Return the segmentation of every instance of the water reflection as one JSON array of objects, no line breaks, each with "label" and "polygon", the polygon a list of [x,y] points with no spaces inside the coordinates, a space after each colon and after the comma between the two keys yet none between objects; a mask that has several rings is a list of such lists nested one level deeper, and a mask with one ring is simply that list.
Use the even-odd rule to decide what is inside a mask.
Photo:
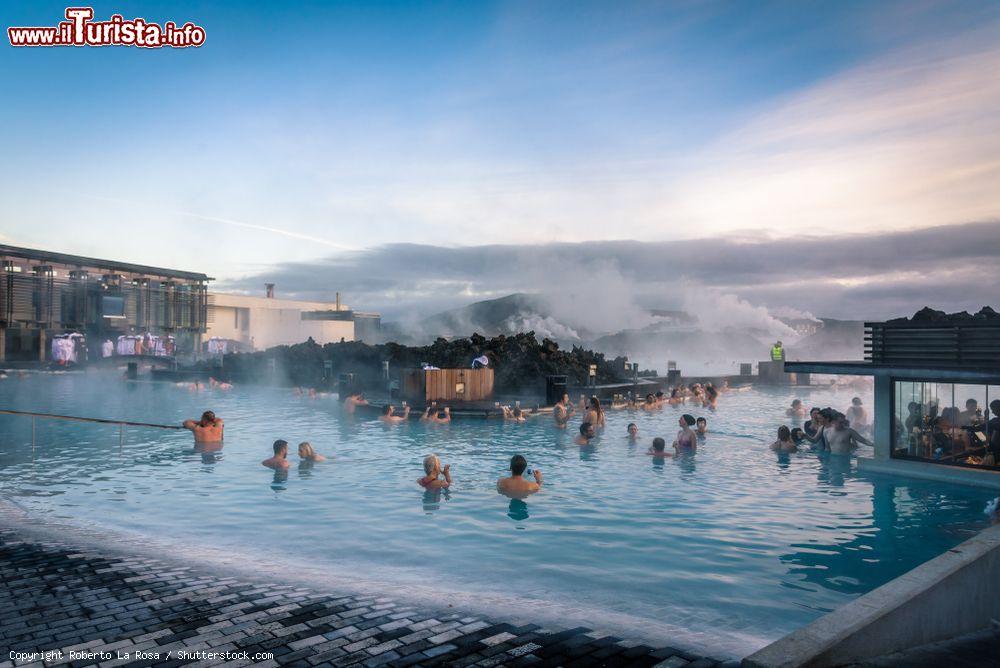
[{"label": "water reflection", "polygon": [[834,487],[843,487],[846,479],[851,477],[852,467],[852,461],[850,455],[836,455],[825,452],[822,452],[817,455],[820,465],[817,475],[817,479],[822,482]]},{"label": "water reflection", "polygon": [[[925,541],[935,554],[943,553],[954,543],[937,531],[929,532],[926,523],[920,521],[920,513],[913,513],[914,502],[941,509],[956,502],[924,485],[899,484],[890,480],[877,478],[873,481],[871,517],[832,515],[822,521],[839,522],[835,535],[844,538],[838,541],[812,539],[809,543],[790,545],[795,551],[780,556],[780,561],[788,567],[788,575],[793,577],[782,582],[783,586],[793,588],[826,589],[849,595],[861,595],[881,585],[926,561],[926,553],[906,549],[905,545]],[[961,533],[960,539],[971,537],[980,529],[979,525],[956,525],[944,533]],[[827,467],[837,470],[832,475],[842,482],[846,473],[843,461],[832,460]],[[826,532],[815,531],[813,535],[831,535]],[[899,504],[904,504],[905,512],[900,511]],[[955,512],[968,509],[957,506]]]},{"label": "water reflection", "polygon": [[272,490],[278,492],[287,490],[288,470],[286,469],[274,470],[272,481],[270,486]]},{"label": "water reflection", "polygon": [[513,520],[518,521],[522,521],[529,518],[528,505],[524,500],[513,498],[509,501],[507,516]]},{"label": "water reflection", "polygon": [[450,494],[448,490],[443,488],[437,489],[428,489],[423,492],[423,497],[422,502],[425,513],[430,514],[440,509],[442,497],[445,501],[450,500]]}]

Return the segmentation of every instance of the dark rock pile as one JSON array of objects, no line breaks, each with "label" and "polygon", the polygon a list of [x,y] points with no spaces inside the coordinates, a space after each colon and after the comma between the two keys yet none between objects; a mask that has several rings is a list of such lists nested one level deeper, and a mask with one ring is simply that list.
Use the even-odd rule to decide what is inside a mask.
[{"label": "dark rock pile", "polygon": [[424,363],[443,368],[470,368],[474,358],[486,355],[495,371],[495,388],[497,392],[543,392],[546,375],[565,374],[571,384],[584,382],[588,378],[590,364],[597,364],[597,383],[615,382],[621,376],[614,370],[624,367],[624,359],[609,361],[601,354],[575,346],[569,351],[559,349],[559,344],[546,338],[539,342],[532,331],[510,336],[502,335],[488,339],[478,334],[450,341],[440,338],[429,346],[407,346],[395,343],[371,345],[360,342],[331,343],[321,346],[311,339],[301,344],[274,347],[262,352],[226,354],[220,372],[217,361],[201,363],[200,370],[217,374],[238,382],[271,382],[284,380],[298,386],[332,387],[341,373],[353,373],[363,387],[378,387],[381,383],[383,362],[388,361],[391,377],[396,378],[401,368],[418,368]]},{"label": "dark rock pile", "polygon": [[986,306],[974,315],[964,311],[949,314],[926,306],[908,318],[899,318],[887,321],[892,324],[899,324],[911,322],[916,323],[939,323],[943,324],[952,323],[983,322],[992,322],[1000,324],[1000,314],[990,307]]}]

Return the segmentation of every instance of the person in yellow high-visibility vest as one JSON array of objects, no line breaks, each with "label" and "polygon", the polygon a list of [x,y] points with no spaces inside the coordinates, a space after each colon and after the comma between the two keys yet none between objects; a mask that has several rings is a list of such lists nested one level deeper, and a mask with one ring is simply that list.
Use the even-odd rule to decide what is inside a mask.
[{"label": "person in yellow high-visibility vest", "polygon": [[782,342],[779,340],[772,346],[771,353],[771,361],[784,361],[784,350],[782,346]]}]

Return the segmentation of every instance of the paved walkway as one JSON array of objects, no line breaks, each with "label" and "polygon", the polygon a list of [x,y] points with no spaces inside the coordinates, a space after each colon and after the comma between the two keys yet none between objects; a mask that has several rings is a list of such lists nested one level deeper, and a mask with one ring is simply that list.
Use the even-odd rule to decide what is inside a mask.
[{"label": "paved walkway", "polygon": [[[263,584],[224,578],[145,557],[105,556],[52,541],[20,537],[14,530],[0,530],[0,666],[134,666],[224,665],[293,666],[522,666],[649,666],[710,668],[719,662],[669,647],[653,647],[594,632],[587,628],[555,629],[419,608],[396,602],[390,597],[338,596],[277,584]],[[54,653],[47,657],[24,656],[10,662],[8,652],[36,653],[46,651]],[[197,652],[216,652],[217,656],[204,656]],[[86,658],[69,652],[94,654]]]}]

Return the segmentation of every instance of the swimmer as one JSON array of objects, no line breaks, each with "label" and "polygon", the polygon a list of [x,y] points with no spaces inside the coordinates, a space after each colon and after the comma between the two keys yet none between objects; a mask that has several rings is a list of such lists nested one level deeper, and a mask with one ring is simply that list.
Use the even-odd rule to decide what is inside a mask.
[{"label": "swimmer", "polygon": [[664,439],[660,437],[653,438],[652,447],[648,450],[647,454],[655,458],[660,458],[671,457],[674,455],[665,451],[666,443]]},{"label": "swimmer", "polygon": [[424,477],[418,479],[417,483],[422,487],[429,490],[445,489],[449,488],[452,482],[450,471],[450,464],[446,465],[442,468],[439,458],[434,454],[430,454],[424,458],[423,465],[425,473]]},{"label": "swimmer", "polygon": [[294,397],[300,397],[303,395],[303,391],[301,387],[295,386],[297,387],[294,387],[292,392]]},{"label": "swimmer", "polygon": [[809,412],[810,418],[803,426],[803,431],[806,436],[814,439],[824,424],[824,420],[821,411],[818,407],[812,407]]},{"label": "swimmer", "polygon": [[390,424],[394,424],[403,422],[407,420],[410,412],[410,408],[408,405],[404,407],[404,411],[402,415],[394,415],[394,408],[391,404],[387,404],[383,409],[382,415],[379,419],[385,423]]},{"label": "swimmer", "polygon": [[717,408],[718,392],[712,383],[707,383],[704,388],[703,408],[715,409]]},{"label": "swimmer", "polygon": [[576,411],[569,404],[570,399],[568,393],[564,393],[560,399],[555,405],[553,411],[553,418],[556,427],[562,429],[566,428],[570,418]]},{"label": "swimmer", "polygon": [[832,429],[824,427],[823,434],[831,454],[847,455],[860,444],[874,446],[873,442],[862,436],[850,426],[849,420],[844,415],[838,414],[834,420]]},{"label": "swimmer", "polygon": [[[868,426],[868,415],[862,404],[862,400],[858,397],[852,398],[852,405],[846,410],[846,416],[850,423],[852,425],[858,429],[865,430]],[[972,398],[973,408],[973,415],[975,412],[975,400]]]},{"label": "swimmer", "polygon": [[516,407],[512,409],[508,406],[502,406],[504,421],[512,421],[518,423],[524,423],[526,420],[520,407]]},{"label": "swimmer", "polygon": [[588,445],[595,436],[596,432],[594,425],[589,422],[585,422],[580,425],[579,434],[574,440],[575,444],[583,446]]},{"label": "swimmer", "polygon": [[354,392],[348,395],[343,403],[343,407],[346,412],[350,414],[354,413],[357,406],[364,406],[369,405],[363,393]]},{"label": "swimmer", "polygon": [[539,492],[543,484],[542,472],[537,469],[530,473],[534,478],[534,482],[527,480],[523,476],[527,468],[527,460],[520,454],[512,456],[510,463],[511,477],[497,479],[497,492],[515,498],[527,496]]},{"label": "swimmer", "polygon": [[707,434],[707,422],[706,418],[702,417],[698,417],[696,421],[696,434],[699,436],[703,436]]},{"label": "swimmer", "polygon": [[316,452],[309,442],[303,442],[298,445],[298,455],[303,461],[318,462],[325,461],[326,457]]},{"label": "swimmer", "polygon": [[270,458],[263,460],[261,465],[276,470],[286,470],[290,467],[287,460],[288,448],[288,443],[280,439],[273,442],[273,449],[274,455]]},{"label": "swimmer", "polygon": [[796,444],[793,440],[789,428],[783,425],[777,430],[777,440],[770,446],[771,450],[780,453],[787,453],[796,452],[798,448]]},{"label": "swimmer", "polygon": [[421,417],[421,421],[439,424],[446,424],[451,422],[450,408],[446,407],[442,410],[439,411],[436,407],[436,402],[433,402],[425,411]]},{"label": "swimmer", "polygon": [[681,428],[676,439],[673,443],[673,447],[678,454],[686,452],[695,453],[697,448],[697,434],[690,428],[696,424],[696,419],[692,416],[688,414],[684,414],[680,418],[678,423]]},{"label": "swimmer", "polygon": [[317,397],[317,393],[315,388],[309,388],[308,392],[308,396],[310,399],[314,399]]},{"label": "swimmer", "polygon": [[586,414],[585,421],[590,422],[596,428],[604,428],[606,424],[606,417],[600,401],[598,397],[592,396],[590,400],[590,406]]},{"label": "swimmer", "polygon": [[627,427],[627,432],[629,439],[635,441],[638,437],[638,426],[634,423],[629,423]]},{"label": "swimmer", "polygon": [[799,428],[793,428],[791,431],[791,437],[793,442],[797,445],[802,444],[805,440],[804,433],[803,429]]},{"label": "swimmer", "polygon": [[660,407],[656,402],[655,396],[651,393],[646,395],[644,403],[640,407],[642,410],[651,411],[658,409]]},{"label": "swimmer", "polygon": [[671,391],[670,398],[669,396],[668,403],[671,405],[676,405],[684,403],[685,399],[682,393],[680,388],[675,387]]},{"label": "swimmer", "polygon": [[193,431],[195,443],[213,443],[223,441],[224,423],[222,419],[216,417],[213,411],[205,411],[199,420],[190,419],[186,420],[182,423],[183,428]]},{"label": "swimmer", "polygon": [[806,410],[800,399],[794,399],[791,404],[790,408],[786,410],[786,416],[791,417],[804,417],[806,414]]},{"label": "swimmer", "polygon": [[578,408],[579,412],[584,413],[588,410],[588,404],[584,394],[580,394],[580,399],[578,404]]},{"label": "swimmer", "polygon": [[656,405],[661,405],[666,402],[667,397],[662,390],[656,392],[654,397]]}]

